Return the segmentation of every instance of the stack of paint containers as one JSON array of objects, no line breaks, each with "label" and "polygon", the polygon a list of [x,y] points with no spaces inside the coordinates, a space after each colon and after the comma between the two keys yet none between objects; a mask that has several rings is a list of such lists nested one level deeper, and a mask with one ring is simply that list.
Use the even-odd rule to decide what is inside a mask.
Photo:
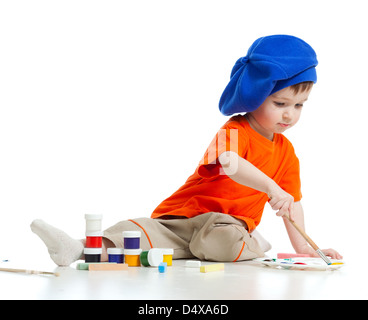
[{"label": "stack of paint containers", "polygon": [[140,247],[140,242],[141,232],[139,231],[124,231],[123,233],[124,243],[124,247],[125,263],[130,267],[139,267],[141,264],[140,259],[140,255],[142,251]]},{"label": "stack of paint containers", "polygon": [[102,215],[94,214],[85,214],[86,226],[86,246],[84,250],[85,260],[86,263],[92,263],[101,262],[102,246],[102,239],[103,235],[102,228]]}]

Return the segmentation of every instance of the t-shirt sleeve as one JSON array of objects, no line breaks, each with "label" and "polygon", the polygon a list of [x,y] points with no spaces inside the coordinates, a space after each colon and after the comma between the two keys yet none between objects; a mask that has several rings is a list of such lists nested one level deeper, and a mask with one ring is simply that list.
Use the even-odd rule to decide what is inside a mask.
[{"label": "t-shirt sleeve", "polygon": [[300,169],[299,160],[293,150],[293,154],[291,158],[290,165],[281,179],[280,183],[279,181],[279,186],[288,193],[294,197],[294,201],[296,202],[301,200],[302,196],[301,190]]},{"label": "t-shirt sleeve", "polygon": [[209,146],[206,151],[197,168],[197,171],[200,176],[204,178],[212,178],[217,176],[223,173],[221,165],[219,162],[218,157],[224,152],[228,151],[232,151],[238,154],[239,156],[244,157],[246,153],[249,139],[244,129],[237,121],[229,121],[219,130]]}]

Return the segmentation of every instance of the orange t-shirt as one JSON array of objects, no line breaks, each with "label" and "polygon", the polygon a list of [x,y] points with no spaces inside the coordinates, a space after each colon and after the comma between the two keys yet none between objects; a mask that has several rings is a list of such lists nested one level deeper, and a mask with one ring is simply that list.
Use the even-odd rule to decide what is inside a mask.
[{"label": "orange t-shirt", "polygon": [[162,218],[176,216],[191,218],[203,213],[214,212],[229,214],[246,222],[249,231],[252,232],[260,222],[265,204],[268,200],[267,194],[242,185],[234,181],[225,174],[217,157],[225,151],[233,151],[251,163],[277,183],[280,187],[293,196],[295,201],[299,201],[302,196],[299,169],[299,161],[295,154],[293,146],[283,134],[275,134],[272,142],[251,128],[246,118],[240,114],[229,119],[219,131],[211,143],[193,175],[188,178],[184,185],[157,207],[152,214],[151,218]]}]

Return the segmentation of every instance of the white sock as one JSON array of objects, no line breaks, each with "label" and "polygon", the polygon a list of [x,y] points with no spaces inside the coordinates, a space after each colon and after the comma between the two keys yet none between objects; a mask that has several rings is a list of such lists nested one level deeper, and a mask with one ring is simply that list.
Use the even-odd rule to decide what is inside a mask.
[{"label": "white sock", "polygon": [[81,258],[83,252],[84,246],[82,241],[74,239],[69,236],[64,232],[48,224],[43,221],[38,219],[33,221],[30,227],[33,232],[38,235],[45,244],[46,245],[51,258],[58,266],[68,266],[72,263]]},{"label": "white sock", "polygon": [[251,234],[253,238],[257,241],[260,247],[263,251],[263,252],[267,252],[267,251],[271,250],[272,247],[270,243],[265,239],[263,237],[257,230],[254,230]]}]

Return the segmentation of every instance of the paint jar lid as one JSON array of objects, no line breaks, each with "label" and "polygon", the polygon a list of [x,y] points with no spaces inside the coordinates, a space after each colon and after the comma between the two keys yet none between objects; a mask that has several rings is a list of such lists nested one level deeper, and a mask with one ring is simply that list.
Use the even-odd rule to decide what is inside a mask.
[{"label": "paint jar lid", "polygon": [[85,219],[88,220],[101,220],[103,216],[102,214],[85,214]]},{"label": "paint jar lid", "polygon": [[124,238],[134,238],[141,237],[141,232],[139,231],[125,231],[122,233]]},{"label": "paint jar lid", "polygon": [[174,254],[174,250],[171,248],[162,248],[161,250],[163,251],[163,255],[172,255]]},{"label": "paint jar lid", "polygon": [[124,249],[124,254],[127,255],[140,255],[142,251],[142,249]]},{"label": "paint jar lid", "polygon": [[102,248],[84,248],[84,254],[96,255],[101,254],[102,254]]},{"label": "paint jar lid", "polygon": [[122,248],[108,248],[107,250],[107,254],[112,254],[119,255],[124,254],[124,249]]},{"label": "paint jar lid", "polygon": [[148,261],[150,265],[151,266],[155,266],[157,267],[162,261],[163,263],[163,250],[159,248],[153,248],[149,250],[148,255]]},{"label": "paint jar lid", "polygon": [[103,231],[86,231],[86,234],[85,232],[86,237],[103,237],[103,233],[104,235]]}]

